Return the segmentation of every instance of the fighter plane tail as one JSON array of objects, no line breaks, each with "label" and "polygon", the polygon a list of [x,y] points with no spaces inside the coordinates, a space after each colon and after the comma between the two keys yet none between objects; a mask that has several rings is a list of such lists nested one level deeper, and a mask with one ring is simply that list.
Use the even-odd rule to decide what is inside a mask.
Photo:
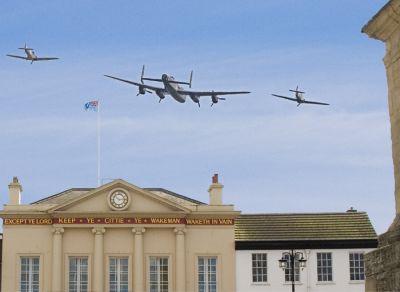
[{"label": "fighter plane tail", "polygon": [[297,85],[296,89],[290,89],[289,91],[293,92],[298,93],[304,94],[306,92],[300,91],[298,90],[298,86]]},{"label": "fighter plane tail", "polygon": [[25,42],[24,47],[20,48],[17,49],[26,50],[33,50],[33,48],[28,48],[26,43]]}]

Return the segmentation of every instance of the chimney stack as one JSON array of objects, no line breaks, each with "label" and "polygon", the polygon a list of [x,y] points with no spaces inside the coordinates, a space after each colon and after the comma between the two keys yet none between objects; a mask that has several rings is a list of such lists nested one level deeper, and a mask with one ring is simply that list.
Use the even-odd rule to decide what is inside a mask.
[{"label": "chimney stack", "polygon": [[212,183],[209,188],[208,190],[210,198],[209,204],[212,205],[222,205],[222,193],[223,185],[218,182],[218,175],[217,173],[213,175],[212,179]]},{"label": "chimney stack", "polygon": [[21,197],[22,187],[19,182],[17,177],[13,177],[13,181],[8,185],[9,189],[9,205],[20,205],[21,201]]}]

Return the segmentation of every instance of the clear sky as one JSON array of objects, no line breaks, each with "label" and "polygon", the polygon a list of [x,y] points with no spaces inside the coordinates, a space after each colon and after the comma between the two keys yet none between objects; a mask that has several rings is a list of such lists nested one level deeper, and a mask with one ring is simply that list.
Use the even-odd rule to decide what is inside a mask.
[{"label": "clear sky", "polygon": [[[330,1],[295,0],[241,1],[96,1],[92,0],[54,1],[17,1],[1,0],[0,5],[0,181],[1,203],[7,203],[8,183],[17,175],[24,187],[23,202],[27,203],[72,187],[96,187],[96,113],[83,111],[83,103],[99,98],[102,109],[102,177],[123,179],[142,187],[162,187],[207,202],[207,191],[213,172],[219,172],[224,186],[224,201],[247,213],[280,212],[319,212],[346,211],[350,206],[368,212],[378,233],[384,232],[394,217],[394,190],[385,70],[383,65],[384,45],[361,34],[361,28],[387,1],[344,0]],[[105,78],[104,73],[138,81],[142,64],[147,66],[146,76],[158,77],[163,73],[172,73],[176,78],[187,80],[190,70],[194,70],[193,90],[251,90],[249,96],[233,96],[211,108],[209,99],[203,100],[201,109],[190,101],[181,105],[168,97],[159,105],[157,97],[150,95],[136,97],[137,90],[132,86]],[[298,85],[307,92],[306,97],[331,103],[330,107],[302,106],[272,97],[271,93],[285,94]],[[16,48],[26,43],[36,49],[37,55],[61,57],[59,61],[30,64],[21,60],[6,57],[6,53],[20,53]]]}]

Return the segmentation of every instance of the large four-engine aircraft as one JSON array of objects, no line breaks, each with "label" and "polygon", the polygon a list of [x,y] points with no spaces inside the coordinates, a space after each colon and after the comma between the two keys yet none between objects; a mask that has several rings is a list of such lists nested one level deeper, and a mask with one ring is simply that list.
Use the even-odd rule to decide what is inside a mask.
[{"label": "large four-engine aircraft", "polygon": [[[251,93],[248,91],[196,91],[186,90],[182,88],[179,84],[183,84],[188,85],[190,89],[192,84],[193,71],[191,72],[190,77],[188,82],[178,81],[171,75],[163,74],[160,79],[156,78],[150,78],[144,77],[144,66],[143,64],[140,83],[108,75],[103,76],[117,80],[128,83],[133,85],[138,86],[138,95],[147,93],[145,92],[154,93],[160,98],[159,102],[164,99],[166,95],[171,95],[177,102],[183,103],[186,101],[186,97],[189,96],[193,102],[198,104],[200,108],[200,97],[206,96],[210,96],[212,101],[211,106],[219,102],[219,100],[227,100],[224,98],[218,96],[222,95],[245,94]],[[144,84],[144,80],[150,81],[161,82],[163,83],[164,87],[158,87],[150,85]]]},{"label": "large four-engine aircraft", "polygon": [[25,51],[26,57],[22,56],[7,54],[7,56],[15,58],[23,59],[29,61],[31,61],[31,64],[36,61],[42,61],[55,60],[60,58],[52,57],[37,57],[33,49],[27,47],[26,42],[23,48],[17,48]]},{"label": "large four-engine aircraft", "polygon": [[327,103],[325,103],[313,101],[307,101],[303,96],[303,94],[306,92],[300,91],[298,90],[298,86],[297,85],[296,90],[288,90],[295,93],[295,98],[274,94],[271,94],[274,96],[285,99],[297,102],[298,103],[297,106],[300,106],[300,104],[307,104],[326,105],[330,105]]}]

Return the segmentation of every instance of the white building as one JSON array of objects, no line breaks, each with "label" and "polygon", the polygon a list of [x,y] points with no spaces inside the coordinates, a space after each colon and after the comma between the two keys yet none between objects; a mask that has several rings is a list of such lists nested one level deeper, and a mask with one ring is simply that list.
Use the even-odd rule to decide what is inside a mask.
[{"label": "white building", "polygon": [[291,250],[301,252],[306,260],[306,267],[302,270],[296,260],[295,275],[295,289],[299,292],[358,292],[365,291],[363,254],[372,250],[377,247],[377,236],[366,213],[350,210],[344,213],[285,214],[240,215],[235,224],[236,264],[236,292],[276,292],[291,291],[292,279],[290,269],[283,269],[279,267],[279,261],[285,253]]}]

